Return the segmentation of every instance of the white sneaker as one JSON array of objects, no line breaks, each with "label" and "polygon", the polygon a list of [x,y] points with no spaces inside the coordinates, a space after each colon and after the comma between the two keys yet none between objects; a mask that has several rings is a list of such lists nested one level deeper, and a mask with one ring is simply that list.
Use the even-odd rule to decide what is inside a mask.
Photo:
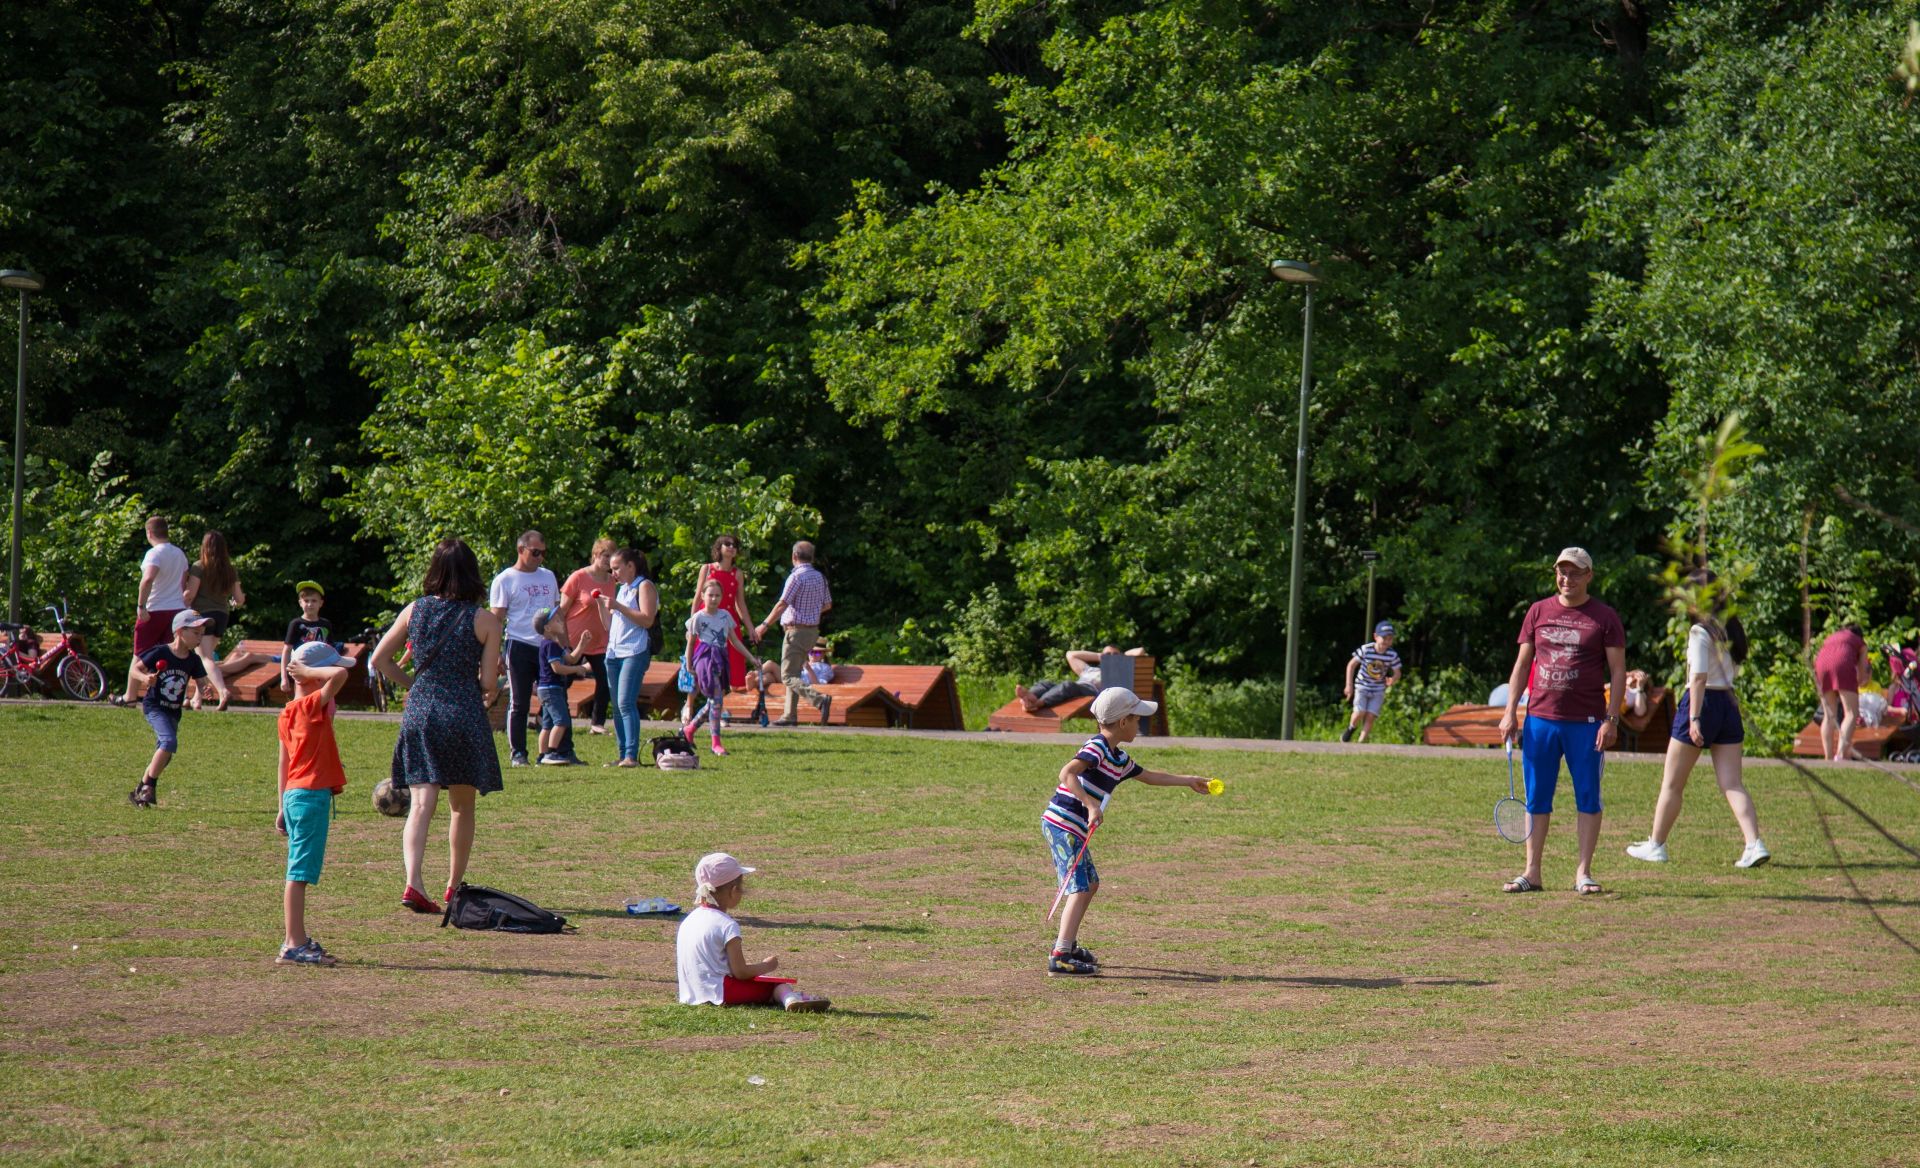
[{"label": "white sneaker", "polygon": [[1666,846],[1651,839],[1647,839],[1628,846],[1625,850],[1630,857],[1650,863],[1668,863],[1669,857]]},{"label": "white sneaker", "polygon": [[1736,868],[1753,868],[1765,865],[1770,859],[1770,853],[1762,841],[1756,840],[1745,847],[1740,857],[1735,863]]}]

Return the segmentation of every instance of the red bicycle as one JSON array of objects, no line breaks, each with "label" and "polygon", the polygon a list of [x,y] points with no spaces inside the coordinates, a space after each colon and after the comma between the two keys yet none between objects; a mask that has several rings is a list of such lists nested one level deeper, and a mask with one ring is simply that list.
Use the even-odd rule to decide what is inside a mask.
[{"label": "red bicycle", "polygon": [[61,607],[48,606],[44,611],[52,613],[61,638],[52,648],[43,653],[37,651],[37,642],[30,642],[26,634],[31,632],[29,626],[0,622],[0,630],[9,636],[4,648],[0,650],[0,697],[18,697],[36,691],[52,691],[56,682],[74,700],[89,702],[102,700],[106,695],[107,682],[102,666],[84,654],[85,644],[81,636],[65,629],[66,600],[63,595]]}]

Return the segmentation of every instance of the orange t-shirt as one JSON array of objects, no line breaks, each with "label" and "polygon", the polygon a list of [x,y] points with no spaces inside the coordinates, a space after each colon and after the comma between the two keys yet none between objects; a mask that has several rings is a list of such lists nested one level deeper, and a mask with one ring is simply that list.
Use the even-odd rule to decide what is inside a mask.
[{"label": "orange t-shirt", "polygon": [[591,594],[596,588],[611,598],[619,586],[617,580],[611,578],[604,584],[595,581],[590,568],[580,568],[569,576],[561,591],[568,603],[565,610],[569,639],[579,636],[582,629],[586,630],[588,635],[582,647],[584,653],[594,655],[605,653],[608,648],[608,629]]},{"label": "orange t-shirt", "polygon": [[332,724],[331,700],[321,691],[293,700],[281,710],[278,722],[279,738],[287,756],[287,773],[285,788],[328,790],[337,793],[344,789],[345,779]]}]

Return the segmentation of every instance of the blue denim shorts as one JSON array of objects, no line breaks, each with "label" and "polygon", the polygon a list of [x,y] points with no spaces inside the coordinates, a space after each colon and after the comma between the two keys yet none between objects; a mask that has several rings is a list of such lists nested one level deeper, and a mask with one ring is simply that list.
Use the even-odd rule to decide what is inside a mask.
[{"label": "blue denim shorts", "polygon": [[[1083,839],[1052,823],[1043,820],[1042,827],[1056,870],[1056,877],[1065,883],[1065,891],[1070,894],[1098,889],[1099,879],[1090,848],[1081,854]],[[1075,864],[1075,856],[1079,855],[1079,863]]]},{"label": "blue denim shorts", "polygon": [[571,720],[568,704],[568,691],[564,686],[538,687],[538,694],[541,704],[540,724],[542,731],[555,728],[570,729]]},{"label": "blue denim shorts", "polygon": [[312,885],[319,883],[333,810],[334,798],[332,791],[321,789],[289,788],[282,793],[282,809],[288,834],[288,857],[286,880]]},{"label": "blue denim shorts", "polygon": [[178,752],[178,727],[181,715],[178,711],[160,709],[150,706],[143,706],[143,712],[155,735],[157,749],[173,754]]}]

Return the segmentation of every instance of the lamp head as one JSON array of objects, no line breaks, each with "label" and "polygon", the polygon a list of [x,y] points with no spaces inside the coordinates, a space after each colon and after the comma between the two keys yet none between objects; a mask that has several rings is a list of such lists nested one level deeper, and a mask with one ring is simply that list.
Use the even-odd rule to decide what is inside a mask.
[{"label": "lamp head", "polygon": [[29,270],[16,269],[0,270],[0,287],[26,292],[39,292],[45,287],[44,278]]},{"label": "lamp head", "polygon": [[1319,284],[1322,280],[1322,275],[1319,269],[1310,263],[1281,259],[1270,261],[1269,269],[1272,275],[1281,281],[1293,284],[1310,286]]}]

